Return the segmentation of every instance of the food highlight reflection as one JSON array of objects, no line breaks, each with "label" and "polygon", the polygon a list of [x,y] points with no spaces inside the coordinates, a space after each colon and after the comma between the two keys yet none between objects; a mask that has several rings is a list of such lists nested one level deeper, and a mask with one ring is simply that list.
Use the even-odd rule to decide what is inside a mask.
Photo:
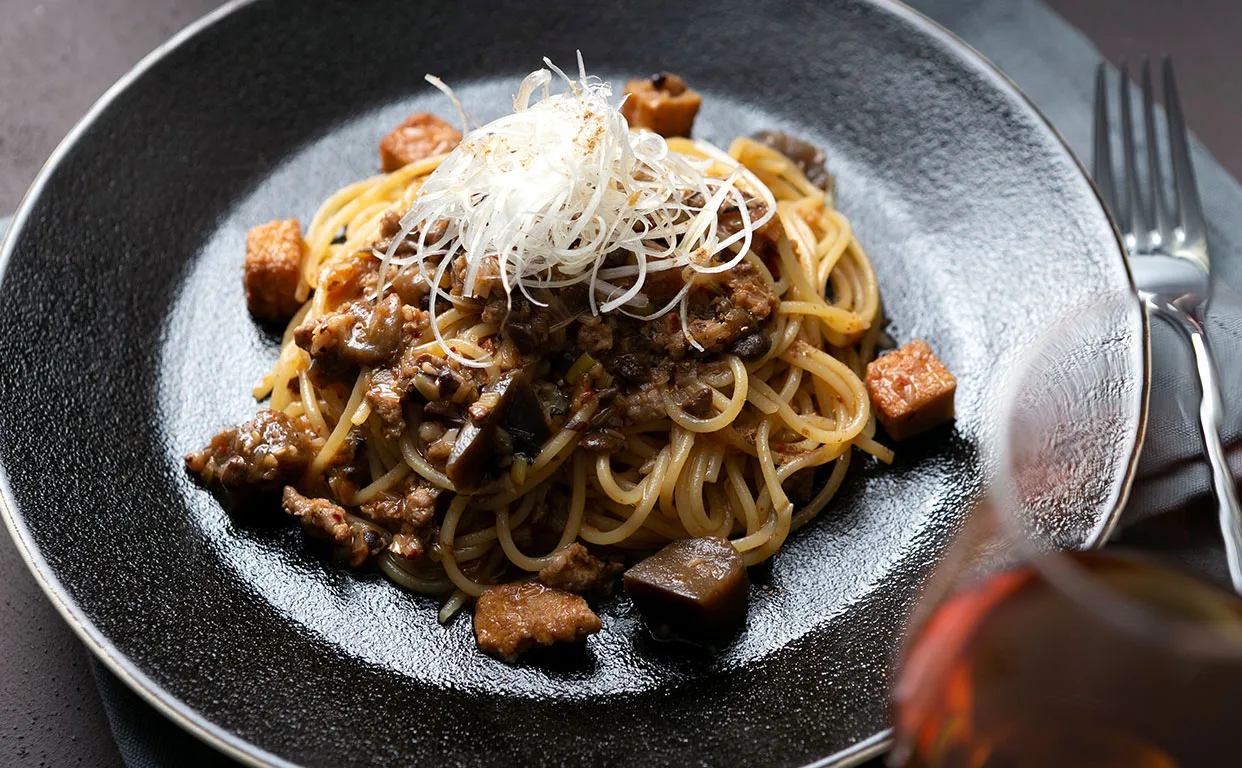
[{"label": "food highlight reflection", "polygon": [[511,114],[477,127],[447,84],[428,76],[455,106],[463,131],[428,113],[411,116],[379,143],[383,174],[345,187],[324,203],[303,235],[296,219],[257,226],[247,238],[244,290],[256,319],[288,322],[279,359],[254,393],[269,403],[249,423],[223,431],[185,462],[206,487],[229,496],[271,497],[351,568],[375,566],[407,590],[443,597],[442,622],[472,603],[479,648],[510,662],[537,646],[580,642],[603,627],[589,601],[608,598],[626,567],[624,586],[653,631],[719,647],[745,623],[747,568],[775,556],[789,535],[825,509],[844,478],[856,448],[886,463],[894,457],[876,423],[896,442],[952,419],[956,380],[921,339],[876,359],[885,337],[876,275],[848,220],[835,208],[823,151],[781,133],[736,139],[726,152],[690,135],[701,98],[674,74],[631,81],[618,107],[607,83],[587,75],[580,56],[575,78],[548,64],[520,81]]}]

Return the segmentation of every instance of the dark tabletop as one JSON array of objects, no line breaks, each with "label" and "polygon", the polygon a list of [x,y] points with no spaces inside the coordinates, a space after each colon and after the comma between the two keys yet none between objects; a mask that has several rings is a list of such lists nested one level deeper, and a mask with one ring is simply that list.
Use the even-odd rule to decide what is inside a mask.
[{"label": "dark tabletop", "polygon": [[[54,146],[101,93],[143,55],[218,3],[209,0],[0,0],[0,207],[0,217],[10,213]],[[0,766],[120,766],[84,650],[29,575],[8,536],[0,532]],[[1054,8],[1086,34],[1113,62],[1166,52],[1176,59],[1188,123],[1230,173],[1242,178],[1242,118],[1242,56],[1237,47],[1242,27],[1242,3],[1237,0],[1198,0],[1190,4],[1169,0],[1046,0]]]}]

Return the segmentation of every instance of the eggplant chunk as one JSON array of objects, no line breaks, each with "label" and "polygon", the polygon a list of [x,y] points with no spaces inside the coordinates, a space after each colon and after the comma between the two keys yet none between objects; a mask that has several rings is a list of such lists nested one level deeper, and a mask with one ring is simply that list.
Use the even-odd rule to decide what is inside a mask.
[{"label": "eggplant chunk", "polygon": [[471,419],[461,428],[446,464],[446,474],[458,493],[472,493],[482,487],[490,474],[508,464],[513,454],[519,453],[533,458],[551,434],[539,399],[528,377],[521,370],[508,374],[489,385],[470,409]]},{"label": "eggplant chunk", "polygon": [[512,436],[513,452],[532,459],[538,454],[551,434],[541,401],[527,375],[520,375],[506,389],[507,400],[502,418],[501,427]]},{"label": "eggplant chunk", "polygon": [[496,426],[489,421],[481,425],[469,422],[461,428],[446,464],[446,474],[458,493],[472,493],[480,488],[489,472],[496,457]]},{"label": "eggplant chunk", "polygon": [[722,643],[744,624],[747,608],[749,581],[742,557],[725,538],[706,537],[676,541],[630,568],[624,575],[624,588],[656,635],[670,634],[691,641],[714,645]]}]

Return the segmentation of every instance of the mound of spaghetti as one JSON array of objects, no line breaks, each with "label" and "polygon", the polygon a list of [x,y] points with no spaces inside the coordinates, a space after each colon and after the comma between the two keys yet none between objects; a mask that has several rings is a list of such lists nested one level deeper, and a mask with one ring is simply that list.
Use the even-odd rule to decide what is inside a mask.
[{"label": "mound of spaghetti", "polygon": [[[278,362],[255,394],[271,403],[250,423],[226,431],[186,461],[205,483],[235,495],[283,493],[282,505],[354,567],[372,562],[404,588],[447,597],[442,619],[481,595],[475,622],[481,646],[511,658],[531,644],[577,639],[600,626],[579,595],[607,592],[624,561],[686,538],[715,537],[746,566],[770,558],[793,531],[822,511],[842,481],[855,446],[887,462],[892,453],[876,441],[864,374],[879,335],[879,298],[874,273],[847,220],[833,206],[821,153],[780,133],[735,140],[726,153],[703,141],[661,135],[644,127],[687,133],[699,98],[672,74],[632,83],[620,108],[611,104],[610,86],[584,73],[572,79],[549,64],[522,81],[511,114],[461,134],[431,115],[414,115],[380,145],[387,173],[343,188],[322,205],[302,238],[296,221],[274,222],[250,232],[245,280],[251,309],[260,318],[291,317]],[[518,620],[544,629],[513,635]]]}]

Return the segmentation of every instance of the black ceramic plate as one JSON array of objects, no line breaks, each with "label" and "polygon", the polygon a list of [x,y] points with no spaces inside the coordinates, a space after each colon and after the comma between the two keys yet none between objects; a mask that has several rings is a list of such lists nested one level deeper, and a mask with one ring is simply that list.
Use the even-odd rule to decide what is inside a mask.
[{"label": "black ceramic plate", "polygon": [[[50,595],[94,651],[141,693],[202,737],[260,765],[785,765],[845,763],[884,745],[890,660],[916,589],[981,488],[998,419],[999,380],[1025,344],[1056,316],[1102,292],[1131,290],[1116,236],[1079,166],[1035,110],[983,60],[929,21],[889,0],[840,0],[803,4],[739,0],[700,7],[654,0],[602,5],[569,2],[473,4],[451,2],[263,0],[228,6],[157,52],[103,99],[56,153],[15,217],[0,263],[0,453],[9,526]],[[678,72],[705,94],[698,134],[721,144],[760,128],[783,128],[827,147],[841,206],[874,259],[895,338],[927,338],[960,379],[957,425],[903,446],[891,468],[862,462],[822,518],[793,538],[754,588],[748,628],[715,658],[651,642],[623,598],[603,608],[604,631],[564,665],[510,667],[476,653],[467,619],[439,627],[433,602],[405,593],[381,578],[333,569],[295,528],[235,521],[184,475],[180,456],[256,408],[248,392],[276,355],[276,340],[248,320],[240,280],[244,233],[250,225],[292,215],[306,221],[331,190],[375,171],[377,139],[411,110],[452,111],[421,75],[438,73],[481,119],[503,113],[519,78],[545,56],[570,66],[577,48],[592,71],[619,80],[661,69]],[[1136,304],[1104,337],[1122,360],[1093,403],[1104,448],[1079,467],[1088,478],[1072,537],[1087,543],[1101,535],[1128,486],[1145,395],[1145,328]]]}]

